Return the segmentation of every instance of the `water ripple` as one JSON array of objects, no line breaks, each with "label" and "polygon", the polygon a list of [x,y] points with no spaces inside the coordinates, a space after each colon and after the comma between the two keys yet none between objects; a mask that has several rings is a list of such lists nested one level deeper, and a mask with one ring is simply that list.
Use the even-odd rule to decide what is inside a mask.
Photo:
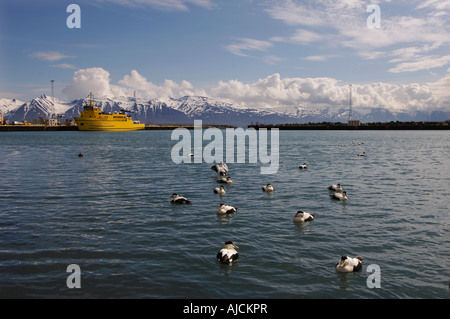
[{"label": "water ripple", "polygon": [[[78,132],[37,132],[3,133],[0,137],[4,154],[0,160],[5,175],[0,190],[0,265],[2,272],[0,279],[0,297],[169,298],[375,298],[449,298],[448,269],[450,217],[447,212],[449,182],[444,173],[450,171],[448,132],[352,132],[314,131],[280,132],[280,168],[276,175],[260,175],[259,164],[229,164],[234,183],[226,187],[227,193],[221,197],[213,193],[217,178],[208,163],[174,164],[169,154],[173,144],[168,131],[146,131],[111,134]],[[333,267],[343,254],[363,256],[363,269],[360,273],[338,274]],[[239,247],[240,260],[231,266],[217,263],[215,256],[226,240],[233,240]],[[76,291],[66,288],[67,266],[73,263],[80,265],[82,273],[82,289]],[[367,288],[367,265],[376,264],[381,268],[381,289]],[[330,200],[327,186],[340,182],[349,195],[347,203]],[[293,223],[293,217],[298,210],[316,213],[315,220],[301,225]],[[236,214],[219,217],[215,212],[221,202],[240,207]],[[175,192],[192,200],[191,205],[170,205],[169,196]],[[273,194],[262,193],[261,186],[272,183],[276,189]],[[297,169],[302,162],[310,163],[307,170]],[[369,155],[364,158],[356,155],[364,150]],[[75,156],[81,151],[86,155],[82,158]]]}]

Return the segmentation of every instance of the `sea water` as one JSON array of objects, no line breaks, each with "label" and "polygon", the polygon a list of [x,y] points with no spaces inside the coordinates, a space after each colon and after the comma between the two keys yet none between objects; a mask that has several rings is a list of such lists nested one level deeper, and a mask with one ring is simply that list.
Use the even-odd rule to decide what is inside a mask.
[{"label": "sea water", "polygon": [[[227,163],[234,184],[225,186],[227,192],[222,198],[212,190],[219,185],[210,163],[173,163],[170,152],[177,141],[171,141],[171,131],[103,132],[9,132],[0,134],[0,297],[7,298],[239,298],[449,298],[450,222],[449,210],[450,168],[450,138],[448,131],[279,131],[279,168],[276,174],[262,175],[258,163]],[[344,274],[336,272],[334,267],[342,255],[363,256],[363,268],[360,272]],[[239,261],[231,266],[217,263],[216,255],[226,240],[232,240],[239,248]],[[331,200],[328,185],[340,183],[348,194],[348,202]],[[80,288],[68,288],[68,266],[74,264],[80,267]],[[301,225],[292,223],[298,209],[315,214],[315,220]],[[217,216],[216,211],[221,202],[238,207],[238,212],[230,216]],[[170,205],[169,198],[174,192],[191,200],[191,205]],[[374,265],[379,267],[379,288],[370,287],[372,271],[366,271]],[[260,187],[270,182],[276,189],[272,194],[264,193]],[[303,162],[308,164],[306,171],[298,168]],[[364,151],[368,156],[357,156]]]}]

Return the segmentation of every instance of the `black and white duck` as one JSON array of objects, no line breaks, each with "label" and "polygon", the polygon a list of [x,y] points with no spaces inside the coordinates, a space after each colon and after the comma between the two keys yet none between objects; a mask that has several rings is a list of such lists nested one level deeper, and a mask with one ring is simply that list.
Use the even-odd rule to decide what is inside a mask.
[{"label": "black and white duck", "polygon": [[341,258],[339,262],[335,264],[336,271],[341,272],[353,272],[360,271],[362,268],[362,257],[360,256],[356,256],[355,258],[351,258],[347,256],[341,256]]},{"label": "black and white duck", "polygon": [[185,197],[183,197],[175,193],[173,194],[172,194],[170,198],[170,202],[173,204],[190,204],[191,202]]},{"label": "black and white duck", "polygon": [[239,207],[235,207],[221,203],[218,209],[217,210],[217,214],[220,215],[231,214],[236,212],[238,208]]},{"label": "black and white duck", "polygon": [[222,263],[232,264],[232,263],[237,261],[239,257],[238,253],[236,249],[239,249],[239,247],[235,245],[232,241],[226,241],[223,245],[221,250],[217,253],[217,260]]}]

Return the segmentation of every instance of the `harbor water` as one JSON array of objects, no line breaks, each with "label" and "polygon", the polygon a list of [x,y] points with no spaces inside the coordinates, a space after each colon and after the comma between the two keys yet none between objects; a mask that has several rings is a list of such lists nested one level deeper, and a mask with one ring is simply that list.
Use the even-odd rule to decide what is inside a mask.
[{"label": "harbor water", "polygon": [[[210,169],[212,162],[174,164],[170,153],[177,141],[171,140],[171,130],[129,132],[5,132],[0,134],[0,298],[212,298],[260,298],[264,299],[331,298],[449,298],[450,254],[450,137],[448,131],[279,131],[279,166],[276,174],[260,174],[261,163],[227,163],[234,184],[225,186],[227,192],[222,198],[212,191],[218,186],[216,173]],[[337,273],[334,267],[342,255],[363,257],[363,270],[353,273]],[[231,265],[217,263],[216,254],[229,239],[239,247],[239,261]],[[350,198],[344,202],[331,200],[328,185],[340,183]],[[67,267],[74,264],[79,266],[81,288],[69,288]],[[315,220],[301,225],[292,223],[297,210],[315,213]],[[217,216],[216,211],[220,203],[239,207],[235,215]],[[171,205],[169,199],[174,192],[191,200],[190,205]],[[260,189],[269,182],[276,190],[269,195]],[[308,164],[307,170],[298,169],[303,162]]]}]

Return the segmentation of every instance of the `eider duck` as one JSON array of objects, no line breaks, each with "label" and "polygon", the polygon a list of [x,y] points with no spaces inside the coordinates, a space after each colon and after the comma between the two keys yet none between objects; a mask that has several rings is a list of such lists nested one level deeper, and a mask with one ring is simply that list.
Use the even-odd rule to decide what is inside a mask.
[{"label": "eider duck", "polygon": [[170,198],[170,202],[173,204],[190,204],[190,202],[187,198],[177,195],[179,194],[173,193]]},{"label": "eider duck", "polygon": [[296,222],[303,222],[310,221],[314,220],[315,213],[309,213],[301,211],[298,211],[294,217],[293,221]]},{"label": "eider duck", "polygon": [[308,164],[306,163],[304,163],[300,165],[299,168],[302,169],[307,169]]},{"label": "eider duck", "polygon": [[217,260],[222,263],[232,264],[232,263],[237,261],[239,256],[236,250],[236,249],[240,249],[231,241],[226,241],[223,245],[221,250],[217,253]]},{"label": "eider duck", "polygon": [[228,177],[224,178],[226,177],[223,177],[219,180],[217,180],[218,183],[227,184],[232,184],[233,182],[231,177],[229,175]]},{"label": "eider duck", "polygon": [[367,155],[366,152],[361,152],[363,153],[358,154],[358,156],[366,156]]},{"label": "eider duck", "polygon": [[238,208],[239,207],[235,207],[223,204],[222,202],[217,210],[217,214],[220,215],[231,214],[236,212]]},{"label": "eider duck", "polygon": [[265,192],[272,192],[274,191],[274,187],[270,184],[266,184],[268,185],[262,187],[262,190]]},{"label": "eider duck", "polygon": [[80,152],[78,155],[78,157],[83,157],[84,155]]},{"label": "eider duck", "polygon": [[222,195],[226,193],[225,189],[223,185],[219,185],[221,186],[215,188],[214,191],[215,194],[220,194]]},{"label": "eider duck", "polygon": [[348,197],[346,191],[344,191],[341,193],[337,192],[331,195],[330,194],[330,198],[337,200],[343,201],[348,200]]},{"label": "eider duck", "polygon": [[362,268],[362,264],[361,262],[363,258],[361,256],[357,256],[354,258],[350,258],[347,256],[341,256],[341,258],[339,262],[335,264],[336,271],[341,272],[353,272],[360,271]]},{"label": "eider duck", "polygon": [[328,190],[331,190],[337,192],[342,192],[343,190],[342,186],[340,185],[342,184],[337,183],[339,184],[334,184],[328,187]]},{"label": "eider duck", "polygon": [[220,164],[214,165],[210,168],[218,173],[223,176],[228,174],[228,167],[227,165],[223,163],[218,163]]}]

